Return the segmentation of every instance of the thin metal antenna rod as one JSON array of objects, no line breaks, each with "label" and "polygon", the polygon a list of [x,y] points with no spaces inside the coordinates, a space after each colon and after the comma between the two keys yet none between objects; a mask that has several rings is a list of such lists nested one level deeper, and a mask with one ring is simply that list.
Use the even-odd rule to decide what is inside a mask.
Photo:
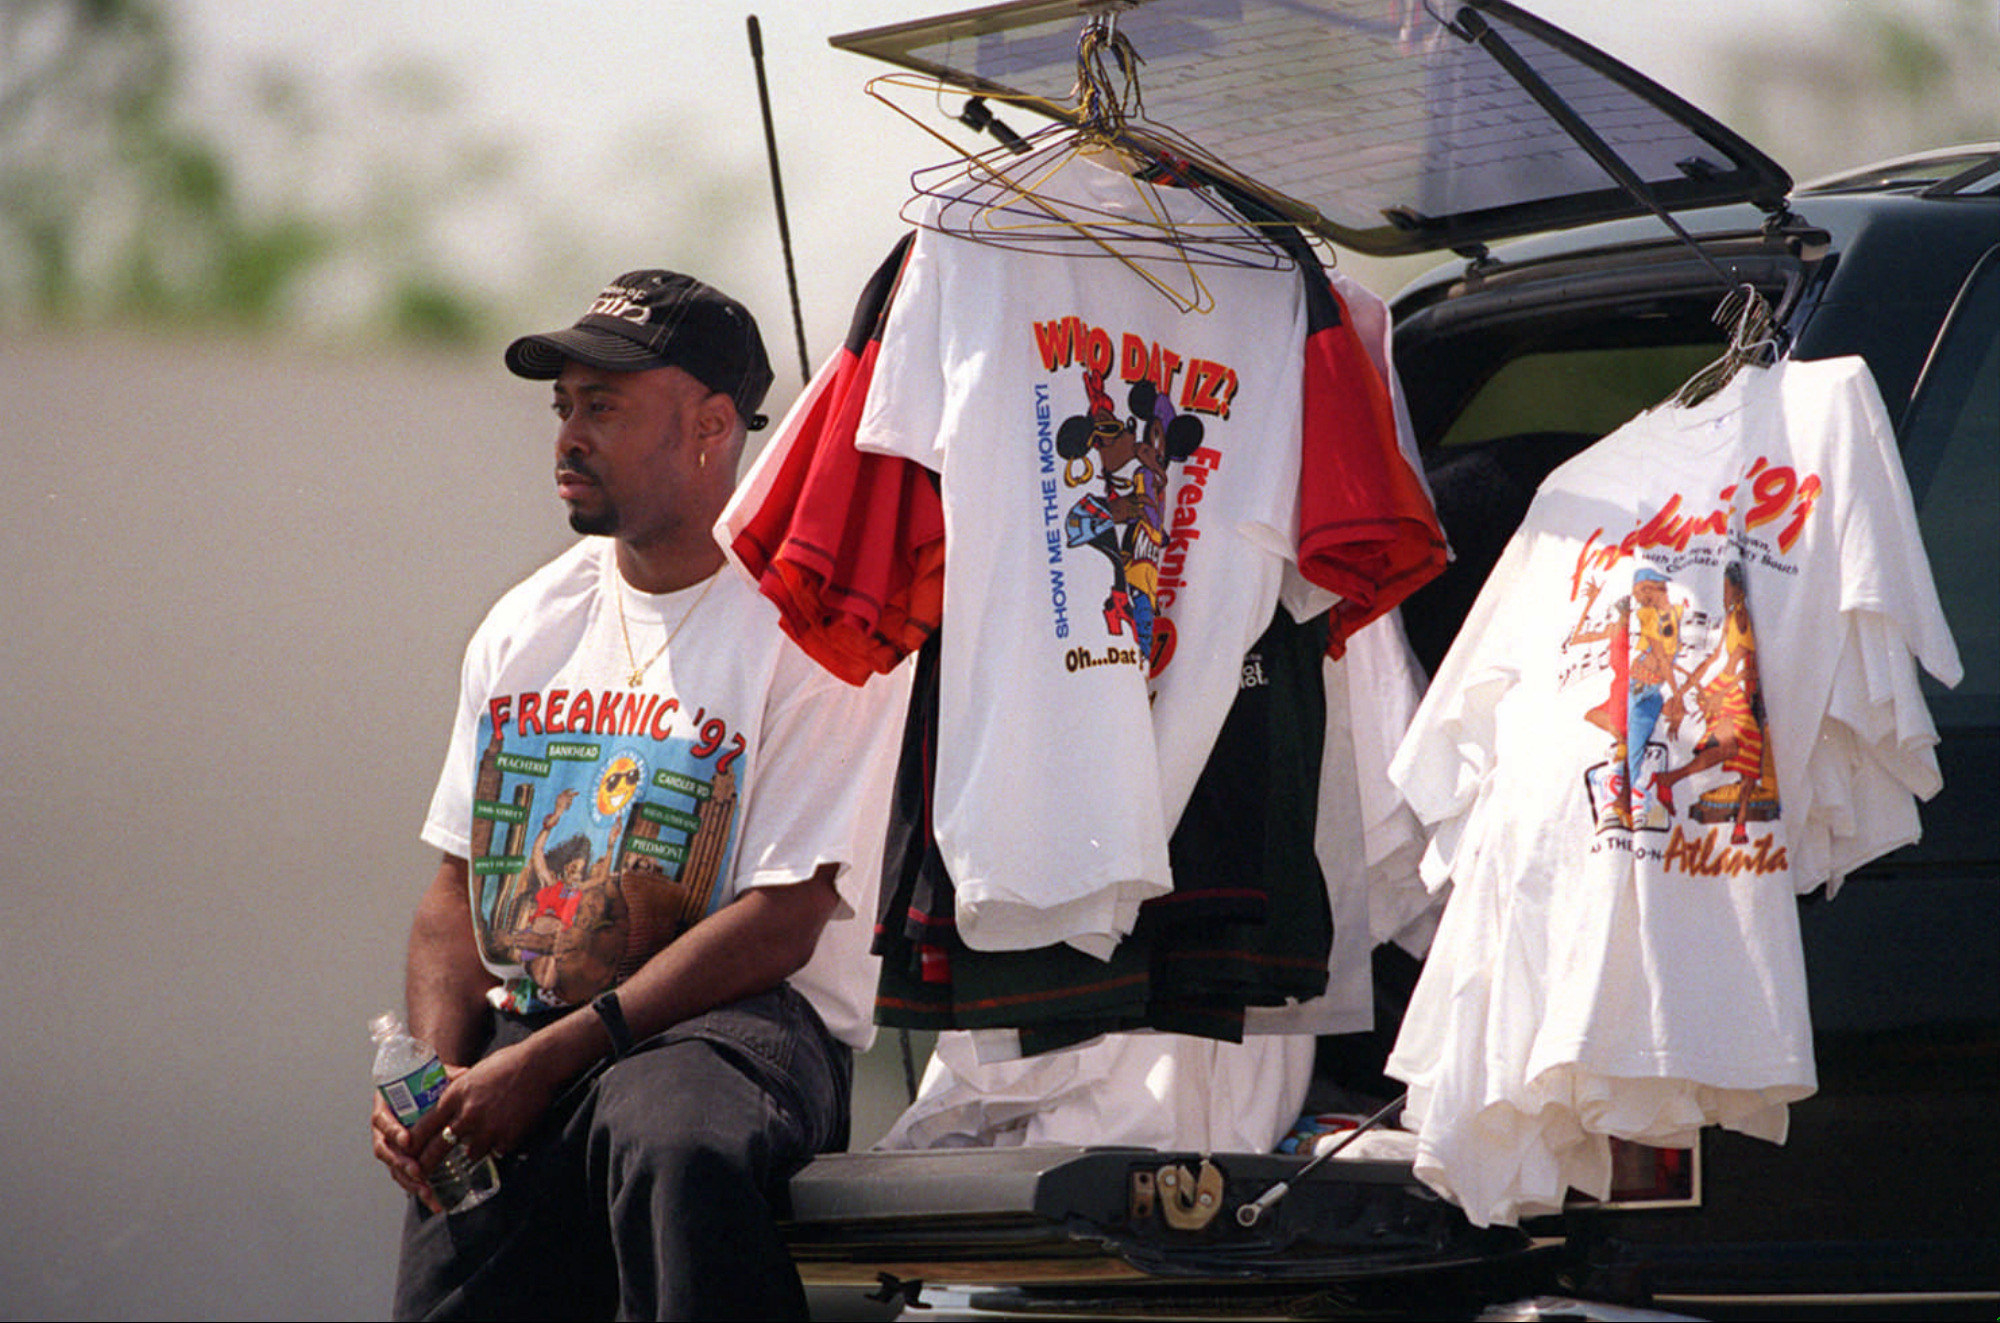
[{"label": "thin metal antenna rod", "polygon": [[1372,1129],[1407,1102],[1408,1090],[1364,1120],[1334,1145],[1319,1152],[1295,1173],[1290,1181],[1278,1181],[1256,1199],[1237,1207],[1236,1214],[1237,1223],[1246,1228],[1254,1227],[1266,1212],[1289,1193],[1293,1186],[1313,1173],[1364,1133]]},{"label": "thin metal antenna rod", "polygon": [[810,380],[811,371],[805,336],[771,106],[765,74],[764,56],[759,21],[754,14],[747,18],[748,35],[755,71],[776,211],[798,351],[802,384]]}]

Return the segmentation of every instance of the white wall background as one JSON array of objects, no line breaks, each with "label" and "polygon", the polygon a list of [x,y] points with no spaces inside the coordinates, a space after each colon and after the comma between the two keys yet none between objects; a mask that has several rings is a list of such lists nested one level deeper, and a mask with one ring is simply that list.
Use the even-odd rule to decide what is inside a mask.
[{"label": "white wall background", "polygon": [[[399,1201],[367,1150],[367,1016],[396,1002],[409,908],[433,865],[415,834],[445,736],[460,647],[490,598],[567,538],[550,492],[545,394],[500,369],[497,343],[473,358],[191,338],[55,335],[15,329],[0,338],[0,431],[16,477],[10,516],[0,523],[0,840],[0,901],[14,1013],[0,1056],[0,1316],[19,1318],[357,1318],[385,1311]],[[786,294],[766,193],[690,235],[660,228],[665,196],[715,176],[762,181],[763,145],[739,5],[678,0],[445,0],[422,6],[185,0],[207,77],[260,57],[307,60],[332,75],[392,52],[424,52],[462,72],[483,120],[531,147],[543,210],[584,235],[605,276],[699,251],[702,272],[759,310],[781,375],[774,407],[797,391]],[[938,146],[860,94],[871,67],[825,47],[826,35],[946,9],[925,0],[770,1],[763,16],[812,352],[833,347],[860,282],[892,240],[909,171],[940,158]],[[1727,115],[1718,52],[1751,12],[1760,25],[1837,20],[1841,4],[1531,0],[1528,5]],[[503,214],[464,235],[467,264],[537,262],[533,232]],[[898,1067],[889,1042],[869,1068],[879,1090],[858,1139],[886,1126]],[[563,291],[544,315],[566,323],[595,286]],[[394,134],[398,126],[355,122],[353,135]]]}]

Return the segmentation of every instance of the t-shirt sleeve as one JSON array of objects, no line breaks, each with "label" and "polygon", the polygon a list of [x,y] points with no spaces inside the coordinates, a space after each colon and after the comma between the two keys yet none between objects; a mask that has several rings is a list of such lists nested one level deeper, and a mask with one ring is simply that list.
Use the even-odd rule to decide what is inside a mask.
[{"label": "t-shirt sleeve", "polygon": [[943,470],[943,439],[946,433],[947,384],[938,366],[949,360],[943,309],[942,272],[929,232],[917,234],[884,324],[881,344],[853,445],[859,451],[903,456],[937,472]]},{"label": "t-shirt sleeve", "polygon": [[1410,652],[1398,612],[1391,612],[1363,628],[1351,639],[1344,660],[1325,663],[1348,668],[1348,683],[1341,687],[1350,705],[1364,846],[1370,930],[1374,941],[1390,941],[1435,900],[1420,877],[1419,864],[1426,845],[1426,832],[1390,777],[1389,766],[1421,699],[1420,667]]},{"label": "t-shirt sleeve", "polygon": [[1439,668],[1391,762],[1389,774],[1420,819],[1432,827],[1470,812],[1493,768],[1496,754],[1496,712],[1503,697],[1520,677],[1508,628],[1513,618],[1508,601],[1528,567],[1530,538],[1519,533],[1504,550]]},{"label": "t-shirt sleeve", "polygon": [[474,748],[480,715],[476,695],[489,692],[483,681],[491,662],[486,630],[480,630],[468,645],[462,661],[458,700],[445,758],[420,835],[424,842],[461,859],[469,855],[476,753]]},{"label": "t-shirt sleeve", "polygon": [[874,880],[864,862],[879,858],[908,694],[907,666],[858,686],[839,681],[788,643],[780,660],[762,736],[757,789],[744,823],[744,863],[738,874],[740,887],[783,885],[805,880],[826,864],[837,865],[842,919],[865,909]]},{"label": "t-shirt sleeve", "polygon": [[1858,360],[1840,364],[1848,373],[1837,390],[1825,392],[1832,412],[1825,425],[1839,434],[1826,453],[1852,461],[1844,479],[1852,489],[1842,507],[1842,526],[1839,532],[1842,561],[1842,610],[1876,612],[1895,623],[1911,652],[1931,674],[1949,687],[1962,678],[1962,666],[1939,601],[1890,420],[1872,376]]}]

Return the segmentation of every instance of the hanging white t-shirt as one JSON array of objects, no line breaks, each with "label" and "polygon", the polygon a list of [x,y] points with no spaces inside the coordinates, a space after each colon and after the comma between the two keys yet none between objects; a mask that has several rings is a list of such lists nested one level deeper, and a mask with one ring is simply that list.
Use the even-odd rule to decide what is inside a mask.
[{"label": "hanging white t-shirt", "polygon": [[[836,1035],[859,1048],[871,1041],[875,969],[868,950],[897,735],[908,696],[903,672],[855,688],[808,660],[779,630],[773,607],[734,569],[674,594],[640,594],[619,575],[610,539],[586,538],[502,597],[467,646],[449,752],[422,833],[428,844],[469,860],[475,937],[483,961],[498,979],[494,1004],[518,1014],[578,1003],[620,980],[681,931],[751,887],[795,883],[834,863],[842,904],[810,963],[791,978]],[[626,683],[636,664],[657,653],[636,688]]]},{"label": "hanging white t-shirt", "polygon": [[876,1147],[888,1150],[1062,1145],[1232,1152],[1270,1152],[1296,1121],[1311,1084],[1315,1040],[1307,1035],[1252,1036],[1237,1044],[1164,1033],[1108,1034],[1084,1046],[999,1063],[980,1059],[974,1034],[950,1030],[939,1034],[916,1097]]},{"label": "hanging white t-shirt", "polygon": [[[1198,268],[1214,311],[1189,313],[1116,258],[1027,255],[925,227],[919,232],[889,314],[857,448],[906,456],[940,473],[947,548],[935,831],[957,890],[959,932],[974,949],[1023,949],[1066,942],[1103,955],[1131,928],[1139,902],[1171,889],[1165,842],[1234,698],[1239,660],[1268,625],[1296,532],[1304,307],[1298,270],[1221,265]],[[1044,200],[1153,223],[1152,207],[1192,232],[1218,223],[1218,212],[1185,189],[1151,189],[1080,156],[1040,186]],[[1163,278],[1187,280],[1166,261]]]},{"label": "hanging white t-shirt", "polygon": [[1418,1174],[1484,1225],[1556,1209],[1570,1187],[1602,1198],[1609,1178],[1607,1135],[1683,1147],[1705,1123],[1782,1141],[1788,1105],[1816,1088],[1794,896],[1916,836],[1913,796],[1936,791],[1935,734],[1915,682],[1915,662],[1953,684],[1960,667],[1937,601],[1885,409],[1858,358],[1749,369],[1700,406],[1651,410],[1549,475],[1467,619],[1393,763],[1392,774],[1433,833],[1426,875],[1452,894],[1388,1068],[1412,1086],[1407,1124],[1419,1131]]},{"label": "hanging white t-shirt", "polygon": [[1422,826],[1388,777],[1389,758],[1405,733],[1421,694],[1419,671],[1395,612],[1362,628],[1350,639],[1342,657],[1322,660],[1326,699],[1326,726],[1315,828],[1315,851],[1326,885],[1333,926],[1325,994],[1291,1005],[1246,1009],[1245,1034],[1344,1034],[1370,1031],[1375,1025],[1372,948],[1402,935],[1437,902],[1420,880],[1419,864],[1423,846]]}]

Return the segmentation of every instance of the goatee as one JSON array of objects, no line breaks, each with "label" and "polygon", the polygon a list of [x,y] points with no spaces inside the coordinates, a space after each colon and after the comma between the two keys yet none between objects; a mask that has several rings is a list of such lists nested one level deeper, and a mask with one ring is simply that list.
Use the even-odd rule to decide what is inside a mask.
[{"label": "goatee", "polygon": [[615,513],[609,510],[591,513],[573,509],[568,514],[568,522],[573,531],[585,535],[609,536],[615,533],[617,525]]}]

